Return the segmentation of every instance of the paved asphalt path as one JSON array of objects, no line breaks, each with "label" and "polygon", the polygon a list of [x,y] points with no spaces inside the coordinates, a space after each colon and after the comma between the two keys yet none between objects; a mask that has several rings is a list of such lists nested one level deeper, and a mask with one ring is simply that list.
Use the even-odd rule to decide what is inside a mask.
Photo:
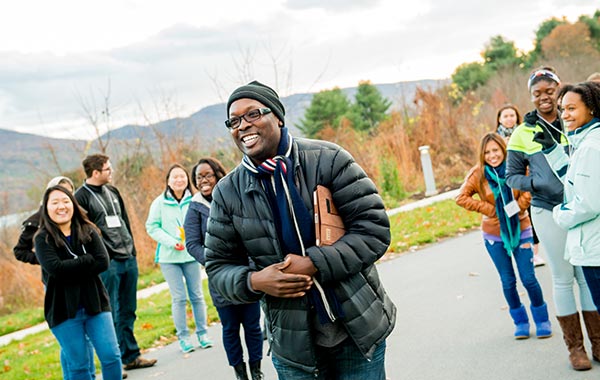
[{"label": "paved asphalt path", "polygon": [[[551,298],[551,280],[549,266],[537,267],[536,271],[548,303],[555,334],[552,338],[516,341],[512,338],[513,328],[501,291],[499,279],[485,250],[479,230],[442,242],[379,264],[378,268],[386,289],[398,308],[396,328],[387,341],[388,348],[386,359],[387,377],[391,380],[512,380],[516,379],[539,380],[577,380],[600,379],[600,364],[595,362],[592,370],[585,372],[572,371],[568,365],[567,352],[555,318]],[[159,359],[157,365],[151,368],[128,371],[130,380],[149,379],[172,380],[202,379],[217,380],[234,378],[232,369],[228,366],[220,339],[220,325],[213,325],[209,332],[216,343],[214,347],[184,355],[179,351],[177,343],[143,354],[147,357]],[[265,356],[263,363],[266,380],[275,380],[276,375],[269,357]],[[526,293],[519,287],[524,305],[530,305]]]}]

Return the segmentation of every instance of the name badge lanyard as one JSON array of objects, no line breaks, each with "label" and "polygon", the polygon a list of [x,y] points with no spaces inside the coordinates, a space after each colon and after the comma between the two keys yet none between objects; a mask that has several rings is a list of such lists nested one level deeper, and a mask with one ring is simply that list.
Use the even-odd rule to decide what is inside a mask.
[{"label": "name badge lanyard", "polygon": [[114,201],[109,191],[107,191],[113,211],[114,215],[109,215],[104,203],[86,184],[84,187],[98,202],[101,206],[105,214],[106,223],[108,228],[116,228],[121,227],[121,223],[117,212],[114,205]]}]

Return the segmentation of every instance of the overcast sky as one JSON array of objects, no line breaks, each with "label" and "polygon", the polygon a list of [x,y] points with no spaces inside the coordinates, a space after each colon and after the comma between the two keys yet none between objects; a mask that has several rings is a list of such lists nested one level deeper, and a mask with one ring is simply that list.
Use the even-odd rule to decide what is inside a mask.
[{"label": "overcast sky", "polygon": [[85,119],[84,106],[101,110],[106,95],[110,100],[111,126],[117,127],[129,122],[142,123],[177,116],[187,116],[205,106],[222,102],[234,88],[255,78],[276,88],[282,96],[300,92],[315,92],[326,88],[356,86],[361,79],[376,83],[391,83],[411,80],[448,78],[459,64],[480,59],[479,53],[492,36],[501,34],[525,50],[531,49],[535,31],[541,22],[553,16],[574,20],[581,14],[591,15],[600,5],[597,0],[493,1],[468,0],[263,0],[254,2],[237,0],[205,1],[173,0],[20,0],[3,4],[0,16],[0,128],[59,137],[92,138],[93,130]]}]

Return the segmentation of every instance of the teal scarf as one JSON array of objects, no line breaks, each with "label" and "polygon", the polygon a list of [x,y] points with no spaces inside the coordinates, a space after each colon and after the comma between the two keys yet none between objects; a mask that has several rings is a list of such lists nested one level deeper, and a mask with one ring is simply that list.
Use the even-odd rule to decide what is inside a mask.
[{"label": "teal scarf", "polygon": [[503,162],[499,167],[493,168],[486,164],[484,172],[494,196],[496,213],[500,224],[501,238],[508,255],[511,256],[513,251],[518,247],[520,240],[520,221],[518,213],[509,218],[505,211],[504,206],[514,200],[512,190],[506,185],[505,174],[506,162]]}]

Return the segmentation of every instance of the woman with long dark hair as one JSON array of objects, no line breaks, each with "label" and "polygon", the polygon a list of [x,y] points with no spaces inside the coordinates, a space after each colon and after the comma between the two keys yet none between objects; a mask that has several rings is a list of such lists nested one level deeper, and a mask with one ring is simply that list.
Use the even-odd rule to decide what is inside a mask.
[{"label": "woman with long dark hair", "polygon": [[573,153],[570,158],[554,144],[546,149],[545,153],[551,163],[554,163],[557,173],[564,173],[565,195],[563,203],[554,208],[553,215],[556,222],[562,227],[568,230],[566,251],[567,257],[573,265],[578,265],[582,267],[596,307],[600,309],[600,202],[597,192],[599,188],[600,170],[600,83],[586,82],[574,85],[567,85],[561,88],[559,98],[562,102],[562,118],[567,128],[569,141],[573,148]]},{"label": "woman with long dark hair", "polygon": [[71,192],[62,186],[51,186],[44,194],[42,205],[41,226],[34,239],[36,256],[43,270],[43,275],[46,286],[44,309],[45,318],[52,332],[57,339],[65,356],[69,358],[69,370],[72,380],[91,379],[87,336],[93,345],[101,364],[103,378],[109,380],[122,379],[121,359],[111,313],[108,295],[99,275],[108,268],[109,258],[103,242],[96,228],[85,216]]},{"label": "woman with long dark hair", "polygon": [[155,261],[160,264],[161,270],[169,287],[172,299],[172,315],[180,345],[181,351],[187,353],[194,350],[186,320],[186,306],[187,302],[186,289],[189,296],[196,327],[196,334],[200,348],[209,348],[213,344],[207,334],[207,328],[206,305],[202,291],[200,266],[185,248],[185,236],[183,225],[192,197],[189,175],[186,169],[180,164],[174,164],[168,169],[165,179],[165,190],[151,204],[146,224],[147,233],[158,243],[156,251]]},{"label": "woman with long dark hair", "polygon": [[[34,244],[34,237],[38,230],[41,224],[41,215],[43,211],[43,205],[40,205],[40,208],[26,219],[22,224],[21,233],[17,243],[13,249],[14,254],[17,260],[34,265],[40,265],[35,255]],[[47,184],[46,189],[60,184],[72,193],[74,192],[75,188],[71,179],[63,176],[58,176],[51,179]],[[71,378],[68,363],[68,359],[61,350],[60,359],[64,380],[70,380]],[[94,375],[95,371],[93,345],[88,341],[88,350],[90,369],[90,373]],[[123,374],[125,379],[126,373]]]},{"label": "woman with long dark hair", "polygon": [[[240,325],[244,328],[246,346],[248,351],[249,363],[252,380],[259,380],[263,378],[260,365],[262,358],[263,342],[260,324],[260,308],[258,302],[247,304],[234,304],[224,299],[211,285],[209,277],[209,288],[213,302],[219,314],[223,328],[222,337],[229,364],[234,368],[237,379],[248,379],[246,365],[243,359],[243,350],[240,337]],[[212,198],[213,189],[219,181],[226,173],[222,164],[216,158],[201,158],[192,171],[193,175],[192,183],[199,191],[194,196],[184,224],[186,236],[186,245],[189,252],[203,265],[205,264],[204,247],[204,241]]]},{"label": "woman with long dark hair", "polygon": [[[520,279],[528,294],[531,303],[530,308],[536,327],[537,338],[549,338],[552,334],[547,309],[540,286],[535,275],[533,263],[533,241],[531,225],[527,211],[531,198],[529,193],[510,189],[506,184],[505,176],[506,162],[506,145],[501,136],[495,133],[487,133],[480,141],[478,164],[471,169],[464,182],[456,199],[458,205],[470,211],[482,213],[482,228],[485,246],[500,276],[503,292],[509,307],[509,311],[516,327],[514,335],[516,339],[527,339],[530,335],[529,319],[525,308],[520,299],[516,285],[516,277],[513,265],[513,259],[517,267]],[[478,194],[478,199],[473,197]]]},{"label": "woman with long dark hair", "polygon": [[[508,142],[507,182],[510,187],[523,191],[529,191],[532,195],[531,208],[533,221],[540,241],[544,249],[549,266],[552,272],[553,292],[556,314],[568,349],[571,366],[576,370],[590,370],[591,363],[585,351],[579,313],[574,287],[575,282],[579,288],[579,301],[586,326],[596,325],[594,319],[599,318],[581,267],[574,266],[565,259],[565,251],[567,232],[553,220],[552,209],[563,202],[563,184],[550,166],[544,155],[544,151],[550,142],[557,145],[559,149],[568,149],[568,144],[559,115],[557,99],[560,83],[560,79],[551,67],[542,67],[532,72],[527,85],[535,109],[525,115],[523,124],[517,127]],[[592,340],[592,351],[600,354],[600,339]]]},{"label": "woman with long dark hair", "polygon": [[[600,176],[600,83],[586,82],[573,85],[566,85],[561,88],[558,98],[562,105],[562,119],[567,131],[572,154],[570,158],[544,131],[539,137],[545,146],[544,154],[564,184],[564,201],[553,208],[553,216],[556,223],[567,231],[565,258],[573,265],[582,268],[596,308],[600,311],[600,201],[598,195]],[[588,336],[592,342],[593,358],[600,362],[600,352],[597,347],[600,340],[600,320],[597,312],[585,310],[582,312],[587,329]]]}]

